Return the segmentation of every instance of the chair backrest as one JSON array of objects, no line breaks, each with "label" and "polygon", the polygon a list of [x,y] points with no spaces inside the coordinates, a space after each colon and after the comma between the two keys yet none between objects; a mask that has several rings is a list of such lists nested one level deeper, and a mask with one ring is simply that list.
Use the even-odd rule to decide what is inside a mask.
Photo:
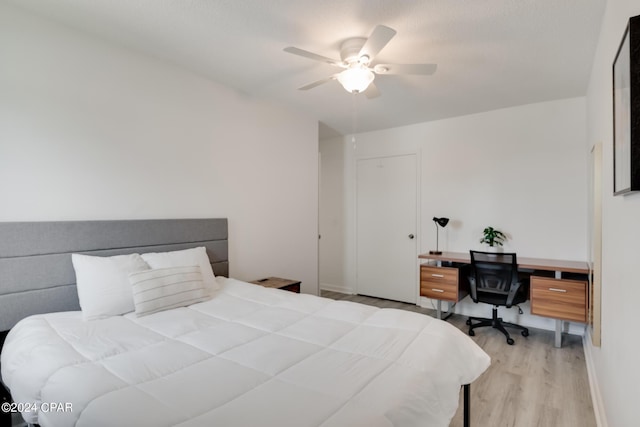
[{"label": "chair backrest", "polygon": [[476,290],[498,294],[508,294],[512,284],[518,281],[518,274],[516,253],[495,253],[476,251],[470,251],[472,275],[475,280]]}]

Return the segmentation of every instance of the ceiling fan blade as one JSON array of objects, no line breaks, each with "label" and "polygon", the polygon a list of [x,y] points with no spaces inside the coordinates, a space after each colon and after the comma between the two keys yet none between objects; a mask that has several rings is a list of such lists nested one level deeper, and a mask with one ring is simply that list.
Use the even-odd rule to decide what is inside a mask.
[{"label": "ceiling fan blade", "polygon": [[284,51],[289,53],[307,58],[314,60],[323,62],[344,68],[346,66],[342,62],[320,55],[301,49],[294,47],[285,47]]},{"label": "ceiling fan blade", "polygon": [[330,81],[336,79],[336,74],[332,76],[328,77],[308,84],[297,89],[300,90],[308,90]]},{"label": "ceiling fan blade", "polygon": [[423,75],[430,75],[434,74],[437,68],[437,64],[377,64],[374,68],[375,72],[382,75],[387,74],[395,75],[400,74]]},{"label": "ceiling fan blade", "polygon": [[360,51],[358,56],[362,58],[363,54],[368,56],[370,61],[382,50],[395,35],[397,31],[383,25],[376,26]]},{"label": "ceiling fan blade", "polygon": [[378,98],[381,94],[377,87],[374,83],[371,83],[365,91],[364,90],[364,95],[369,99]]}]

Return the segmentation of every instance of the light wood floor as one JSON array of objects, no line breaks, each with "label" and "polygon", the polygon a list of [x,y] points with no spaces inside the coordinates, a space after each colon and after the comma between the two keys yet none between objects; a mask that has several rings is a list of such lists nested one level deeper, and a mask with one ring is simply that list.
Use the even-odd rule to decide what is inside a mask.
[{"label": "light wood floor", "polygon": [[[554,348],[554,332],[531,328],[529,337],[523,337],[517,332],[511,334],[516,343],[512,346],[507,345],[503,335],[492,328],[480,328],[472,338],[493,359],[490,368],[471,385],[471,427],[596,427],[596,422],[590,392],[581,336],[563,334],[563,348]],[[436,311],[404,303],[356,295],[349,295],[322,290],[322,296],[335,299],[343,299],[384,308],[398,308],[434,316]],[[466,317],[453,315],[447,321],[467,333]],[[459,408],[449,427],[463,427],[461,396]],[[491,307],[487,305],[487,316],[491,316]]]}]

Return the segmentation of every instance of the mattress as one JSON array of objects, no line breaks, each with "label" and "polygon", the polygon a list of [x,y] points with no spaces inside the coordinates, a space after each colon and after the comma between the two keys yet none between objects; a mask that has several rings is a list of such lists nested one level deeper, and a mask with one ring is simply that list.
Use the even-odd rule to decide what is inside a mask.
[{"label": "mattress", "polygon": [[490,358],[471,339],[452,325],[425,315],[394,309],[381,309],[355,303],[266,288],[232,279],[217,278],[222,287],[209,301],[137,318],[134,313],[86,322],[79,311],[31,316],[19,322],[8,334],[1,357],[2,377],[27,422],[48,426],[240,426],[317,427],[448,426],[458,406],[460,386],[474,381],[490,365]]}]

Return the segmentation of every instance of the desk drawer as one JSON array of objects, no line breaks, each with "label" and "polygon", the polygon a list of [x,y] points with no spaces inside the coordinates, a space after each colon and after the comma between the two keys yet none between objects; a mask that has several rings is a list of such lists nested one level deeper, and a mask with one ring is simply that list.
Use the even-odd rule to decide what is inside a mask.
[{"label": "desk drawer", "polygon": [[559,279],[535,276],[531,276],[531,313],[537,315],[558,319],[581,322],[587,322],[587,295],[588,287],[586,281]]},{"label": "desk drawer", "polygon": [[445,285],[450,285],[457,286],[458,282],[458,268],[441,267],[421,266],[421,281],[427,281],[433,283],[437,283]]},{"label": "desk drawer", "polygon": [[459,272],[457,268],[421,266],[420,295],[434,299],[457,302],[459,297],[458,284],[458,276]]}]

